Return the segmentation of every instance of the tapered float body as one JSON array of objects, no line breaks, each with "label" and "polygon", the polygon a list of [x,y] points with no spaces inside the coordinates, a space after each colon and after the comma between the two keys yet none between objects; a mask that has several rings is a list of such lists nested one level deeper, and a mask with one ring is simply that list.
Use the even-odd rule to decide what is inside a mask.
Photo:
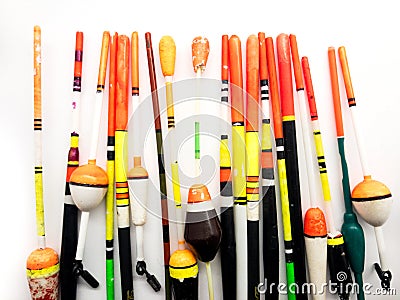
[{"label": "tapered float body", "polygon": [[327,232],[325,218],[323,212],[318,208],[312,208],[308,209],[304,218],[304,233],[308,266],[308,270],[310,282],[314,284],[317,290],[312,296],[314,300],[326,298],[325,286],[326,282],[327,251]]},{"label": "tapered float body", "polygon": [[372,179],[366,157],[365,149],[359,131],[359,116],[356,107],[356,102],[351,79],[345,47],[341,46],[338,50],[339,57],[351,116],[360,162],[362,169],[364,178],[362,182],[356,185],[353,190],[351,195],[353,204],[358,213],[362,216],[364,220],[374,227],[379,256],[380,261],[380,265],[376,263],[374,265],[377,273],[381,281],[381,286],[385,289],[389,289],[392,275],[389,269],[382,228],[381,227],[387,220],[390,214],[393,200],[390,190],[382,183]]},{"label": "tapered float body", "polygon": [[34,62],[34,126],[35,156],[35,181],[36,215],[36,225],[38,241],[38,249],[35,250],[28,256],[26,266],[26,273],[31,296],[31,300],[57,300],[59,287],[59,268],[60,268],[58,255],[53,249],[46,247],[45,222],[43,192],[42,163],[42,123],[41,80],[41,28],[35,25],[33,42]]},{"label": "tapered float body", "polygon": [[214,259],[218,251],[221,240],[221,225],[216,212],[212,204],[210,195],[206,186],[201,184],[194,184],[189,190],[189,191],[185,230],[185,239],[187,243],[199,259],[204,262],[208,262]]},{"label": "tapered float body", "polygon": [[52,248],[36,249],[30,254],[27,260],[27,274],[30,291],[32,300],[58,300],[58,282],[59,262],[58,255]]}]

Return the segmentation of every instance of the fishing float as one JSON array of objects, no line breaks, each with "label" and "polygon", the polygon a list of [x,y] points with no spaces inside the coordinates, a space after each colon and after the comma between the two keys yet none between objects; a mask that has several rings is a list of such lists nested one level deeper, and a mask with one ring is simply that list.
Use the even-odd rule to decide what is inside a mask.
[{"label": "fishing float", "polygon": [[108,178],[107,174],[100,166],[96,165],[96,160],[100,127],[102,106],[104,95],[104,91],[108,56],[110,35],[106,30],[103,34],[100,58],[99,70],[96,95],[93,117],[91,141],[88,162],[86,165],[79,166],[71,175],[70,180],[70,187],[72,198],[75,204],[81,211],[81,217],[76,254],[74,264],[74,273],[76,277],[81,276],[91,287],[96,288],[100,285],[98,282],[87,270],[83,269],[83,258],[90,211],[96,208],[102,201],[107,191],[108,185]]},{"label": "fishing float", "polygon": [[176,151],[175,132],[175,121],[173,97],[173,77],[175,68],[176,48],[173,38],[169,36],[163,36],[159,43],[159,53],[162,72],[165,79],[166,93],[166,100],[168,123],[168,130],[171,138],[170,147],[173,194],[175,206],[178,240],[178,249],[172,253],[169,263],[170,276],[172,280],[172,286],[174,295],[176,300],[185,300],[187,299],[198,300],[198,266],[197,261],[194,255],[190,250],[185,248],[184,231],[184,224],[182,208],[180,187],[179,178],[179,169]]},{"label": "fishing float", "polygon": [[220,145],[220,214],[222,233],[220,249],[223,296],[224,300],[236,299],[236,289],[231,287],[236,285],[236,248],[234,224],[233,201],[231,169],[231,157],[229,149],[229,133],[230,125],[229,88],[228,77],[229,73],[228,58],[228,36],[223,34],[222,39],[221,79],[221,108],[220,112],[223,123]]},{"label": "fishing float", "polygon": [[214,300],[214,295],[211,266],[210,262],[214,259],[218,251],[221,241],[222,231],[220,222],[214,207],[213,207],[210,195],[206,186],[202,184],[193,184],[189,190],[185,230],[185,238],[187,243],[191,250],[195,253],[199,260],[206,263],[206,267],[208,283],[209,300]]},{"label": "fishing float", "polygon": [[299,107],[299,111],[303,141],[304,154],[306,164],[307,184],[303,186],[309,198],[309,207],[306,212],[304,218],[304,235],[306,250],[309,281],[312,285],[314,289],[312,296],[313,300],[326,299],[326,289],[324,288],[326,284],[327,258],[327,227],[324,212],[318,206],[318,199],[317,190],[313,183],[316,178],[317,161],[314,149],[312,145],[313,141],[311,126],[308,119],[307,102],[304,91],[304,87],[296,41],[295,36],[290,35],[290,45],[293,63]]},{"label": "fishing float", "polygon": [[295,278],[295,263],[293,259],[294,254],[292,235],[292,229],[289,204],[285,156],[286,158],[285,145],[283,134],[283,129],[277,79],[274,48],[272,37],[267,37],[265,41],[267,50],[267,59],[272,109],[273,125],[277,155],[277,164],[279,180],[281,207],[283,227],[283,233],[285,249],[286,271],[288,299],[291,300],[296,300],[296,295],[293,287],[296,283]]},{"label": "fishing float", "polygon": [[259,100],[260,96],[259,63],[259,43],[257,35],[250,35],[247,40],[246,45],[246,99],[247,103],[246,122],[246,163],[247,169],[246,184],[247,206],[247,227],[248,277],[248,299],[259,299],[259,295],[258,286],[260,282],[259,240],[259,181],[260,163],[259,159],[260,153],[259,128]]},{"label": "fishing float", "polygon": [[114,33],[110,46],[109,86],[108,111],[108,128],[107,151],[107,165],[108,185],[106,197],[106,286],[107,300],[114,300],[114,294],[115,290],[114,283],[114,235],[114,209],[115,179],[115,111],[116,74],[117,62],[116,57],[118,37],[118,33]]},{"label": "fishing float", "polygon": [[[209,299],[214,300],[214,294],[211,265],[211,261],[215,258],[220,245],[222,232],[220,221],[212,204],[210,195],[206,186],[202,184],[196,183],[189,188],[188,201],[185,226],[184,237],[189,247],[201,262],[205,262],[206,266],[208,285]],[[209,43],[207,38],[203,37],[195,37],[192,42],[192,62],[196,76],[196,80],[198,85],[207,63],[209,51]],[[200,122],[198,117],[196,116],[195,127],[195,168],[196,180],[199,180],[200,174]],[[199,105],[197,97],[195,101],[196,107],[196,115],[199,113]]]},{"label": "fishing float", "polygon": [[230,82],[231,99],[232,142],[233,152],[232,166],[233,176],[234,218],[236,245],[236,295],[237,299],[246,299],[248,295],[247,290],[248,285],[247,282],[247,221],[246,168],[246,155],[245,134],[244,111],[243,88],[242,61],[241,42],[238,36],[234,35],[230,37],[228,45]]},{"label": "fishing float", "polygon": [[38,240],[38,248],[31,252],[27,259],[26,266],[26,273],[31,296],[32,300],[54,300],[58,299],[59,272],[59,257],[55,250],[46,246],[44,207],[43,195],[42,154],[42,111],[41,78],[41,29],[37,24],[34,28],[33,50],[34,66],[34,121],[35,163],[34,173],[35,181],[36,211],[36,224]]},{"label": "fishing float", "polygon": [[166,181],[164,162],[164,153],[162,129],[161,125],[159,103],[157,85],[153,51],[152,46],[151,35],[148,31],[145,35],[146,47],[149,73],[152,101],[154,120],[155,131],[157,147],[158,159],[160,194],[161,203],[162,223],[163,244],[164,260],[164,276],[165,280],[164,284],[165,288],[165,294],[166,300],[172,300],[171,282],[169,272],[170,248],[169,226]]},{"label": "fishing float", "polygon": [[156,277],[148,272],[145,260],[144,249],[144,228],[147,218],[148,192],[149,178],[147,170],[142,165],[142,159],[143,155],[142,150],[144,146],[141,141],[141,119],[139,109],[141,103],[139,95],[139,56],[138,33],[133,31],[131,38],[131,74],[133,113],[136,113],[133,118],[133,135],[137,140],[133,139],[133,155],[134,165],[132,169],[128,171],[127,177],[129,188],[131,203],[130,207],[131,211],[132,222],[135,226],[136,238],[136,273],[140,276],[145,275],[149,284],[156,292],[160,291],[161,286]]},{"label": "fishing float", "polygon": [[310,69],[307,56],[301,59],[308,101],[309,113],[314,138],[315,154],[318,161],[320,177],[320,181],[323,193],[328,231],[328,249],[328,263],[330,274],[331,282],[335,283],[336,287],[336,291],[341,299],[349,299],[349,291],[346,291],[346,287],[351,285],[353,283],[348,258],[346,252],[346,247],[342,233],[338,231],[334,221],[334,216],[331,199],[330,189],[322,139],[322,134],[320,128],[318,114],[315,99],[311,75]]},{"label": "fishing float", "polygon": [[353,211],[349,178],[344,145],[344,132],[341,108],[336,59],[335,48],[331,47],[328,50],[328,55],[330,74],[331,87],[334,110],[338,149],[341,158],[342,180],[342,185],[345,207],[344,220],[341,228],[343,235],[346,248],[346,253],[349,259],[350,266],[353,271],[356,284],[358,285],[357,298],[359,300],[364,300],[363,281],[362,275],[364,270],[365,254],[365,241],[363,229],[359,223],[356,216]]},{"label": "fishing float", "polygon": [[372,179],[369,167],[367,163],[365,148],[359,133],[359,118],[358,111],[355,109],[356,103],[348,65],[345,47],[341,46],[338,51],[349,107],[360,161],[362,168],[364,179],[354,187],[351,196],[353,205],[360,216],[369,224],[374,227],[376,241],[378,249],[380,264],[376,263],[374,265],[376,271],[381,281],[382,288],[389,289],[392,275],[389,269],[382,227],[390,215],[393,200],[389,188],[384,184],[378,181]]},{"label": "fishing float", "polygon": [[134,300],[132,265],[130,232],[129,199],[129,190],[125,168],[127,163],[126,160],[128,134],[127,130],[128,118],[129,72],[129,62],[130,44],[129,37],[125,35],[119,35],[117,42],[117,67],[116,90],[115,151],[115,173],[116,203],[118,231],[119,256],[120,264],[121,290],[122,300]]},{"label": "fishing float", "polygon": [[262,129],[261,152],[262,182],[263,228],[263,257],[264,277],[269,286],[266,290],[266,299],[277,300],[279,296],[277,287],[279,283],[279,246],[276,201],[274,171],[274,161],[272,149],[272,142],[270,118],[269,83],[267,56],[265,38],[265,34],[261,32],[258,34],[259,44],[260,83],[261,104],[262,114]]},{"label": "fishing float", "polygon": [[292,228],[292,235],[294,251],[293,258],[296,268],[294,269],[296,282],[298,288],[296,292],[299,299],[308,299],[307,295],[301,287],[307,282],[306,276],[305,257],[305,242],[303,234],[303,225],[299,173],[296,134],[295,115],[293,95],[292,76],[290,53],[289,38],[287,34],[280,34],[277,38],[277,51],[279,75],[280,97],[281,101],[283,132],[285,147],[285,158],[287,174],[287,178],[288,194],[290,206],[290,216]]},{"label": "fishing float", "polygon": [[77,280],[73,272],[73,265],[76,251],[78,236],[78,209],[72,199],[69,184],[71,174],[79,165],[79,119],[81,88],[82,70],[83,50],[83,32],[76,32],[75,55],[73,84],[72,105],[72,130],[70,140],[70,148],[68,152],[68,158],[63,212],[62,239],[60,257],[60,293],[61,299],[65,299],[72,300],[76,299]]}]

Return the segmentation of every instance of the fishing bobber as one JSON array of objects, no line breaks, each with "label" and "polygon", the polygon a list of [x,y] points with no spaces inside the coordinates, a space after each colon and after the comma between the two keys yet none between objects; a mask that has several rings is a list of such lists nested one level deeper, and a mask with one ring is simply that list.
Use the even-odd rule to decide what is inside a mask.
[{"label": "fishing bobber", "polygon": [[185,239],[189,247],[195,254],[199,260],[206,263],[209,295],[210,300],[214,300],[214,295],[213,288],[211,267],[210,263],[215,257],[218,251],[221,242],[222,232],[220,221],[212,204],[210,195],[206,186],[202,184],[194,184],[189,188],[188,202],[185,226]]},{"label": "fishing bobber", "polygon": [[78,167],[71,175],[70,182],[70,186],[72,198],[76,206],[83,212],[88,212],[96,207],[100,204],[104,197],[107,191],[108,183],[108,177],[106,172],[100,167],[95,164],[95,160],[89,160],[88,164]]},{"label": "fishing bobber", "polygon": [[209,262],[215,258],[219,248],[221,240],[221,225],[219,219],[211,201],[210,195],[206,186],[202,184],[194,184],[189,190],[185,230],[185,239],[190,248],[191,248],[199,259],[204,262]]},{"label": "fishing bobber", "polygon": [[367,163],[366,154],[363,142],[359,133],[358,121],[359,117],[356,107],[356,102],[349,69],[345,47],[341,46],[338,50],[339,58],[349,107],[358,150],[359,158],[363,173],[363,181],[355,186],[351,195],[354,207],[364,220],[374,227],[380,261],[380,265],[376,263],[374,265],[377,273],[381,281],[381,286],[385,289],[390,288],[390,283],[392,276],[388,266],[387,257],[382,228],[381,226],[386,222],[390,214],[393,200],[390,190],[382,183],[371,178],[371,173]]},{"label": "fishing bobber", "polygon": [[134,159],[134,167],[128,172],[127,177],[129,187],[131,203],[131,211],[132,221],[136,229],[136,244],[137,254],[136,252],[137,260],[136,271],[139,276],[146,275],[147,281],[156,292],[160,291],[161,286],[156,277],[147,271],[144,256],[144,248],[143,244],[144,236],[144,227],[147,217],[146,209],[148,197],[148,182],[149,180],[148,173],[145,168],[141,166],[141,157],[137,155]]},{"label": "fishing bobber", "polygon": [[59,267],[59,260],[58,255],[52,248],[45,248],[43,249],[36,249],[28,257],[26,266],[27,270],[26,271],[32,300],[58,300]]},{"label": "fishing bobber", "polygon": [[387,186],[380,182],[372,179],[371,176],[365,176],[363,181],[355,186],[353,190],[351,195],[353,204],[359,215],[367,222],[371,225],[375,227],[382,226],[386,222],[390,215],[393,200],[391,197],[391,193]]},{"label": "fishing bobber", "polygon": [[313,295],[313,299],[325,299],[327,293],[321,293],[326,283],[327,249],[327,231],[325,218],[322,210],[316,207],[314,207],[307,210],[304,219],[304,234],[309,275],[310,281],[316,286],[316,291]]},{"label": "fishing bobber", "polygon": [[71,174],[70,183],[70,187],[72,198],[75,204],[81,211],[81,222],[79,232],[78,242],[74,265],[74,275],[77,277],[81,276],[91,287],[95,288],[99,286],[98,282],[88,271],[83,269],[83,263],[82,263],[89,217],[89,212],[100,204],[106,194],[108,186],[108,177],[106,172],[101,168],[95,164],[95,160],[88,160],[88,164],[79,167]]},{"label": "fishing bobber", "polygon": [[172,289],[176,300],[194,300],[198,299],[198,266],[196,258],[190,250],[185,249],[183,250],[177,250],[171,255],[169,263],[169,268],[170,274],[172,281],[173,286],[180,287]]}]

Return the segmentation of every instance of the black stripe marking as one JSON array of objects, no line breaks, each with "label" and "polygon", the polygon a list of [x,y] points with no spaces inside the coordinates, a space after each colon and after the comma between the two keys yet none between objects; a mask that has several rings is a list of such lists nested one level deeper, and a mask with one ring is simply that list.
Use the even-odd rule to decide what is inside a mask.
[{"label": "black stripe marking", "polygon": [[180,266],[174,266],[170,265],[169,267],[173,269],[186,269],[191,268],[197,265],[197,263],[194,263],[194,264],[187,266],[178,267]]},{"label": "black stripe marking", "polygon": [[107,185],[101,185],[89,184],[79,183],[73,182],[68,183],[71,185],[80,186],[90,187],[97,188],[106,188],[109,186]]},{"label": "black stripe marking", "polygon": [[311,238],[323,238],[327,237],[327,235],[323,235],[313,236],[305,234],[304,233],[304,237]]},{"label": "black stripe marking", "polygon": [[385,194],[387,195],[375,196],[376,197],[361,198],[355,198],[351,197],[351,200],[357,202],[362,202],[378,200],[382,200],[388,198],[389,198],[393,195],[389,194]]},{"label": "black stripe marking", "polygon": [[228,84],[229,83],[228,80],[221,80],[223,84]]}]

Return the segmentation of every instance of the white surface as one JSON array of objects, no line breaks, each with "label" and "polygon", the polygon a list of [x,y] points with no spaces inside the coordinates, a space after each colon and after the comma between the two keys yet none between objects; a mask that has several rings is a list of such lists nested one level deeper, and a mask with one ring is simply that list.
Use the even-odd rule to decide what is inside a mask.
[{"label": "white surface", "polygon": [[[150,95],[146,54],[144,44],[144,32],[150,31],[152,36],[158,84],[161,88],[164,84],[158,57],[158,43],[162,35],[172,35],[177,45],[177,58],[174,81],[195,77],[191,59],[191,43],[194,36],[205,35],[209,39],[211,51],[204,77],[220,80],[220,46],[222,34],[237,34],[242,40],[243,52],[247,35],[263,31],[275,38],[281,32],[296,33],[300,54],[309,57],[324,144],[336,222],[341,225],[344,208],[341,192],[341,175],[334,126],[327,55],[327,47],[345,45],[360,116],[360,135],[364,137],[368,161],[373,177],[383,182],[391,189],[394,199],[392,215],[383,227],[389,265],[393,275],[392,285],[400,291],[400,270],[398,230],[400,225],[398,196],[400,192],[399,179],[400,157],[397,152],[400,147],[398,116],[400,107],[398,88],[400,63],[400,23],[396,1],[336,1],[332,4],[322,1],[293,1],[234,1],[224,2],[205,0],[200,3],[161,1],[157,4],[145,1],[63,1],[2,1],[0,12],[0,60],[3,107],[0,111],[0,119],[3,126],[1,193],[3,206],[0,213],[0,227],[3,238],[0,294],[2,299],[13,300],[30,299],[25,274],[25,262],[28,255],[36,246],[34,210],[34,167],[32,54],[33,25],[38,24],[42,29],[43,153],[44,196],[48,245],[60,252],[61,226],[69,136],[72,125],[71,109],[75,31],[84,31],[84,41],[80,143],[81,163],[86,162],[88,158],[93,107],[95,96],[102,32],[108,30],[130,35],[134,31],[139,31],[141,96]],[[92,289],[80,281],[77,299],[105,299],[105,208],[102,204],[91,212],[84,260],[86,266],[100,281],[100,288]],[[145,250],[148,267],[163,284],[161,224],[159,197],[156,190],[150,190],[149,205],[154,214],[149,214],[145,230]],[[379,260],[373,228],[359,218],[366,236],[366,258],[364,280],[373,285],[373,292],[380,286],[372,264]],[[362,179],[349,112],[344,105],[347,154],[352,187]],[[146,140],[145,165],[153,182],[158,183],[155,137],[152,128]],[[180,149],[179,157],[182,173],[193,175],[193,139],[188,139]],[[159,294],[154,293],[144,279],[134,275],[135,298],[163,299],[163,288]],[[98,165],[106,167],[106,123],[102,121]],[[218,256],[212,264],[216,300],[221,298],[221,276]],[[213,157],[218,165],[219,149],[218,141],[205,139],[203,152]],[[208,299],[205,265],[200,263],[200,300]],[[213,198],[219,192],[218,169],[214,180],[206,184]],[[182,104],[175,111],[177,124],[188,115],[187,107]],[[151,101],[146,101],[146,118],[152,118]],[[400,296],[384,296],[375,295],[366,299],[395,299]],[[171,223],[171,238],[174,251],[176,235]],[[343,104],[346,104],[344,87],[339,77]],[[301,182],[306,185],[305,168],[301,167]],[[118,300],[120,282],[117,274],[115,283]],[[209,115],[218,112],[217,106],[210,106]],[[285,278],[282,246],[281,275]],[[169,170],[168,147],[166,147],[166,169]],[[183,201],[187,202],[186,186],[182,191]],[[170,217],[174,218],[173,204],[169,206]],[[160,106],[165,109],[165,99],[160,96]],[[167,130],[165,114],[162,129]],[[168,193],[172,196],[171,186],[168,182]],[[327,299],[337,299],[329,294]],[[17,208],[18,214],[12,213]]]}]

